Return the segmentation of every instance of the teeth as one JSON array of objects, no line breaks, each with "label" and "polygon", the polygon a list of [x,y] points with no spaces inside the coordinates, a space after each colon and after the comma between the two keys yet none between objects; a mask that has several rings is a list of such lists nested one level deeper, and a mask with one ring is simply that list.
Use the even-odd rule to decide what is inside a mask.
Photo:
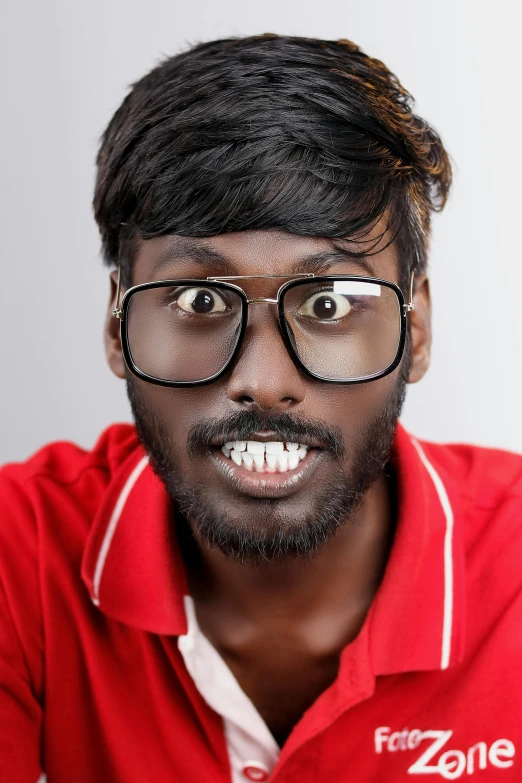
[{"label": "teeth", "polygon": [[281,473],[282,472],[286,472],[288,469],[288,452],[283,452],[277,455],[277,465]]},{"label": "teeth", "polygon": [[246,442],[244,441],[237,441],[233,442],[229,442],[225,443],[225,447],[231,450],[233,449],[237,451],[241,452],[245,451],[246,447]]},{"label": "teeth", "polygon": [[268,472],[274,472],[276,471],[277,463],[277,455],[275,454],[266,453],[265,457],[266,459],[267,468]]},{"label": "teeth", "polygon": [[242,455],[242,459],[245,466],[248,470],[253,470],[253,466],[254,456],[251,454],[243,450]]},{"label": "teeth", "polygon": [[241,452],[233,450],[231,452],[231,457],[234,462],[239,466],[241,465],[242,461]]},{"label": "teeth", "polygon": [[265,460],[265,455],[262,453],[255,453],[257,454],[253,454],[253,460],[258,472],[264,472]]},{"label": "teeth", "polygon": [[273,473],[282,473],[296,469],[308,451],[308,447],[297,443],[288,442],[284,443],[279,441],[264,443],[257,441],[231,441],[225,443],[221,449],[224,455],[239,466],[243,466],[250,471]]},{"label": "teeth", "polygon": [[291,451],[288,455],[288,469],[291,470],[295,469],[298,465],[300,461],[299,452],[297,451]]},{"label": "teeth", "polygon": [[265,443],[254,441],[248,441],[246,448],[249,453],[254,454],[265,454]]}]

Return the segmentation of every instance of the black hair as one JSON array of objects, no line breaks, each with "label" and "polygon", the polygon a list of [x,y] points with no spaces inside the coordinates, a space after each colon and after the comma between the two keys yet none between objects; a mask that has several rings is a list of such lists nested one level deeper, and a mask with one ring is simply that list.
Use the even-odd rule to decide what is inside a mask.
[{"label": "black hair", "polygon": [[403,282],[415,265],[422,272],[426,267],[431,213],[443,207],[451,184],[451,166],[440,138],[430,125],[413,113],[413,99],[387,67],[347,40],[331,41],[271,35],[225,39],[202,44],[167,59],[134,84],[102,136],[97,162],[94,211],[101,234],[104,260],[110,265],[120,265],[128,282],[137,239],[176,234],[202,237],[250,229],[277,228],[300,235],[361,239],[381,217],[386,216],[386,234],[398,249]]}]

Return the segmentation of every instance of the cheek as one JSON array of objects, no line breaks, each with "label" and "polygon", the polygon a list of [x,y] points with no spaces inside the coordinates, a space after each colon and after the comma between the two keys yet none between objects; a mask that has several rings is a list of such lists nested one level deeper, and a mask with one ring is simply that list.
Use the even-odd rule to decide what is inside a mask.
[{"label": "cheek", "polygon": [[321,389],[315,391],[314,410],[310,408],[306,411],[311,415],[324,420],[324,421],[340,428],[347,439],[356,434],[364,431],[368,425],[380,415],[394,395],[398,381],[398,370],[387,376],[372,382],[347,386],[324,384]]},{"label": "cheek", "polygon": [[185,454],[187,438],[190,429],[199,421],[212,417],[212,411],[216,409],[214,397],[209,391],[211,387],[190,388],[184,389],[168,388],[144,383],[142,399],[152,412],[156,421],[172,446],[182,458]]},{"label": "cheek", "polygon": [[[354,448],[364,442],[369,427],[383,412],[394,395],[399,381],[398,370],[384,378],[369,383],[347,386],[317,382],[309,382],[303,402],[287,412],[298,417],[320,420],[328,427],[338,429],[345,441],[348,467],[354,453]],[[164,442],[172,451],[178,465],[184,473],[199,469],[199,460],[189,460],[186,449],[188,436],[193,426],[198,422],[225,418],[238,409],[234,405],[232,409],[226,394],[226,386],[218,383],[196,388],[179,389],[156,386],[136,380],[140,399],[140,407],[145,414],[151,414]]]}]

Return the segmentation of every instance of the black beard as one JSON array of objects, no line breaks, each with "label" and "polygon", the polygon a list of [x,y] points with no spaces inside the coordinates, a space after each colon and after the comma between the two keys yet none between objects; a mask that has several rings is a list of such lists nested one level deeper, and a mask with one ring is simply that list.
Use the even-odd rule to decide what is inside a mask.
[{"label": "black beard", "polygon": [[[185,516],[185,523],[199,540],[211,548],[216,548],[229,557],[252,563],[280,560],[284,558],[312,558],[325,543],[331,539],[342,525],[351,520],[366,493],[384,470],[389,460],[397,422],[404,402],[409,363],[407,352],[392,394],[381,411],[359,435],[349,475],[343,471],[339,458],[345,449],[341,434],[317,420],[308,424],[314,435],[327,444],[329,449],[336,457],[337,470],[302,516],[290,520],[284,512],[284,499],[255,499],[257,520],[263,520],[263,524],[249,525],[220,508],[207,496],[203,481],[194,486],[185,486],[180,478],[172,448],[155,414],[146,406],[134,377],[127,373],[127,390],[139,438],[149,456],[151,467],[163,483],[175,506]],[[232,424],[236,433],[268,428],[280,434],[280,440],[299,441],[298,432],[307,427],[307,421],[283,414],[269,417],[245,411],[221,421],[212,420],[196,424],[189,434],[187,447],[190,454],[205,444],[220,431],[229,432]],[[226,440],[243,439],[237,435]]]}]

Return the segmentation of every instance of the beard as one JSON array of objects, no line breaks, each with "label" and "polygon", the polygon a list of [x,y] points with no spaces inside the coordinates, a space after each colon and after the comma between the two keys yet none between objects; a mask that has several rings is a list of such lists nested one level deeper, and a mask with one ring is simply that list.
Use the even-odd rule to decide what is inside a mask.
[{"label": "beard", "polygon": [[247,514],[220,507],[202,480],[190,485],[183,480],[174,449],[156,414],[145,402],[136,379],[127,371],[127,391],[139,438],[148,455],[152,469],[163,483],[177,513],[182,515],[181,527],[190,531],[195,538],[210,548],[218,549],[228,557],[254,564],[291,558],[312,559],[343,525],[354,521],[355,513],[366,493],[385,470],[389,460],[398,419],[403,406],[410,363],[410,352],[407,345],[396,383],[389,397],[378,412],[353,441],[353,450],[348,471],[340,464],[345,451],[344,440],[339,430],[319,420],[312,420],[285,414],[270,416],[248,411],[236,413],[224,419],[200,421],[190,429],[187,440],[187,452],[189,457],[208,447],[211,441],[219,437],[221,442],[248,439],[248,434],[263,429],[273,430],[281,441],[299,442],[299,436],[306,433],[321,442],[334,458],[330,479],[297,514],[291,498],[250,498],[251,508]]}]

